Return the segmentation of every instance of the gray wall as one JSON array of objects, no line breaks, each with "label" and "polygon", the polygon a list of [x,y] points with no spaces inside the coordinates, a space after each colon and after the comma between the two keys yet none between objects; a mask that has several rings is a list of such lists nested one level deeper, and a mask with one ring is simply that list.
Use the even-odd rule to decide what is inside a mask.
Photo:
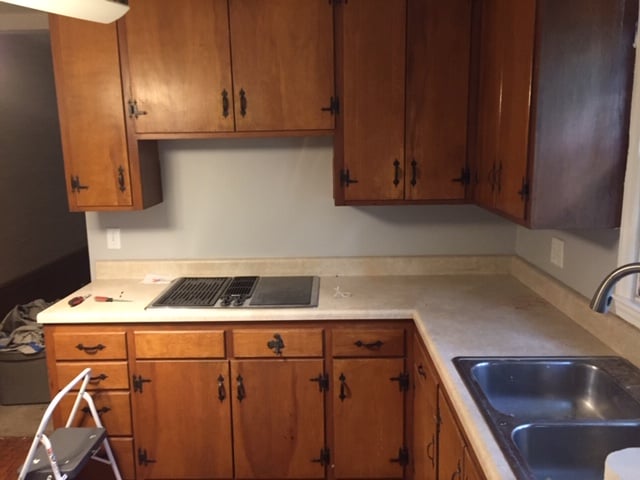
[{"label": "gray wall", "polygon": [[48,31],[14,32],[0,32],[0,225],[0,285],[86,246],[85,216],[68,212],[65,189],[64,175]]},{"label": "gray wall", "polygon": [[[145,211],[120,213],[104,212],[86,214],[91,259],[212,258],[303,256],[488,254],[514,254],[515,225],[473,206],[406,206],[334,207],[332,195],[332,139],[327,137],[300,138],[196,140],[190,141],[168,141],[160,143],[165,201]],[[121,250],[107,250],[106,245],[106,228],[121,228]]]}]

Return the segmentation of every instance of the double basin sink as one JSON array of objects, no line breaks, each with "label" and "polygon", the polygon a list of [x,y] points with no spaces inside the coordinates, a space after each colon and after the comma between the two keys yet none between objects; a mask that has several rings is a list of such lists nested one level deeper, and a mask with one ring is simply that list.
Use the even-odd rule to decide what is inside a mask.
[{"label": "double basin sink", "polygon": [[605,459],[610,452],[631,447],[640,447],[640,370],[621,357],[456,357],[453,362],[487,422],[517,478],[531,480],[603,480]]}]

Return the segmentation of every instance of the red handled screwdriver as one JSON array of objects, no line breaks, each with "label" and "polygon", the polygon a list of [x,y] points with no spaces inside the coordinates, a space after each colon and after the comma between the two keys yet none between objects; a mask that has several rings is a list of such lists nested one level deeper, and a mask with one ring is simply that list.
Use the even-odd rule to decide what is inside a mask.
[{"label": "red handled screwdriver", "polygon": [[102,296],[95,296],[94,298],[96,302],[131,302],[132,300],[121,299],[117,299],[112,297]]},{"label": "red handled screwdriver", "polygon": [[68,301],[68,304],[72,307],[74,307],[80,304],[87,298],[91,296],[91,294],[86,294],[88,295],[80,296],[76,296],[72,298]]}]

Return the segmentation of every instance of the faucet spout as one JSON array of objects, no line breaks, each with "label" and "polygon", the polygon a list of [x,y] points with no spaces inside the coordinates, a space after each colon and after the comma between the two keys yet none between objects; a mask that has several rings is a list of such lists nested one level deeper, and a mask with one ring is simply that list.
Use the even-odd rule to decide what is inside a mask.
[{"label": "faucet spout", "polygon": [[628,275],[636,273],[640,273],[640,263],[630,263],[617,268],[608,274],[603,280],[592,297],[590,304],[591,309],[599,313],[606,313],[608,310],[612,300],[612,291],[617,282],[622,278]]}]

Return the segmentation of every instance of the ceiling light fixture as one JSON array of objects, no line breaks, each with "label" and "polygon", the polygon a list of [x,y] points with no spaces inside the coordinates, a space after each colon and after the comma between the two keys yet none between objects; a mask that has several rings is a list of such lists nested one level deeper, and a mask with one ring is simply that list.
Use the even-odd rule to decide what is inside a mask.
[{"label": "ceiling light fixture", "polygon": [[55,14],[91,21],[102,23],[110,23],[122,17],[129,9],[128,0],[57,0],[53,1],[49,0],[1,0],[3,2]]}]

